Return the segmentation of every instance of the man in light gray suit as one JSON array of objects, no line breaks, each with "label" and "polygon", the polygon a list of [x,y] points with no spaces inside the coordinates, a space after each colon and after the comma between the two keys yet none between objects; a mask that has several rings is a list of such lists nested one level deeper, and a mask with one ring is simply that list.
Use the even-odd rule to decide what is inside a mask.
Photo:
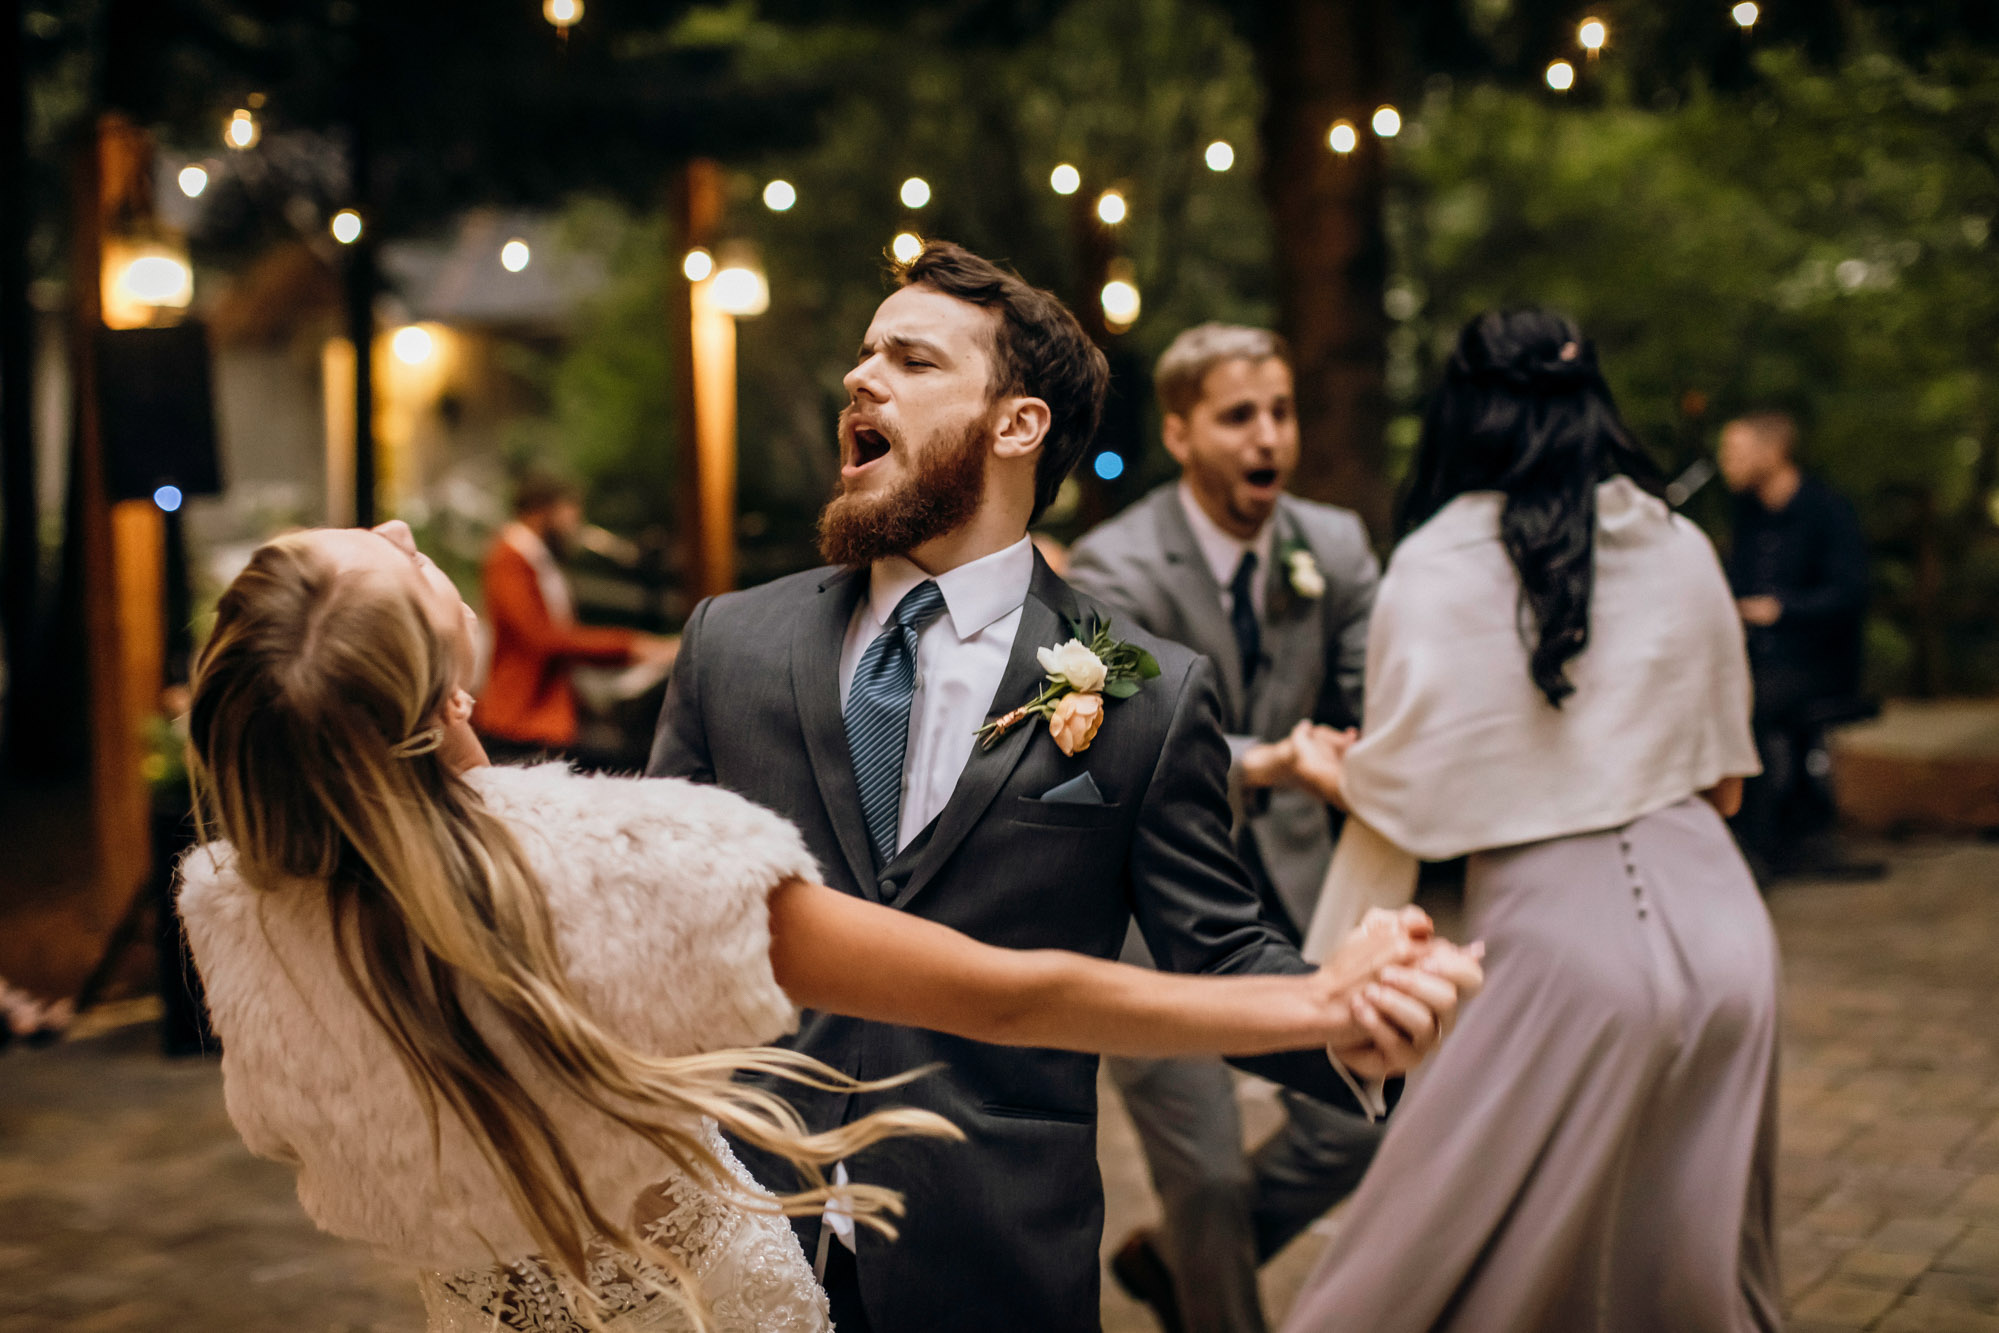
[{"label": "man in light gray suit", "polygon": [[[1182,333],[1162,356],[1154,378],[1164,413],[1163,438],[1183,475],[1087,535],[1072,551],[1069,580],[1112,610],[1117,620],[1197,650],[1217,665],[1232,756],[1238,852],[1273,921],[1297,938],[1309,920],[1332,854],[1332,818],[1320,799],[1286,784],[1289,731],[1302,720],[1346,728],[1359,723],[1367,625],[1380,570],[1363,523],[1350,511],[1285,494],[1300,451],[1288,350],[1274,332],[1207,323]],[[1287,1122],[1252,1157],[1245,1155],[1232,1077],[1219,1060],[1114,1060],[1110,1066],[1140,1133],[1165,1211],[1163,1234],[1135,1233],[1113,1258],[1113,1272],[1130,1293],[1149,1304],[1170,1333],[1241,1333],[1265,1328],[1256,1283],[1256,1267],[1355,1187],[1379,1140],[1379,1128],[1360,1117],[1287,1093]]]}]

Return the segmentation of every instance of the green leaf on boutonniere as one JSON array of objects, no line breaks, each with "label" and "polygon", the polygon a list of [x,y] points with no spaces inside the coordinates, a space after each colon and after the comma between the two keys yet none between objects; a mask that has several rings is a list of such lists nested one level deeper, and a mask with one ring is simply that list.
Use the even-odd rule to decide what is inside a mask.
[{"label": "green leaf on boutonniere", "polygon": [[1101,692],[1110,698],[1120,700],[1130,698],[1138,692],[1140,685],[1138,680],[1130,677],[1120,677],[1108,680]]}]

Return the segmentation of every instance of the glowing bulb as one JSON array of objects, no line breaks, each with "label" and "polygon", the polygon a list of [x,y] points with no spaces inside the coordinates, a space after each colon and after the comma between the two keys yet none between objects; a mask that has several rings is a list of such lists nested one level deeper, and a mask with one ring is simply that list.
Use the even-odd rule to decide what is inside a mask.
[{"label": "glowing bulb", "polygon": [[543,7],[543,14],[546,21],[560,30],[565,30],[579,21],[583,12],[583,0],[545,0]]},{"label": "glowing bulb", "polygon": [[1204,160],[1209,169],[1218,173],[1227,171],[1234,165],[1235,155],[1232,145],[1222,139],[1210,143],[1205,151]]},{"label": "glowing bulb", "polygon": [[435,352],[435,340],[429,331],[418,325],[408,325],[396,331],[391,340],[391,349],[396,357],[406,365],[415,366],[424,364]]},{"label": "glowing bulb", "polygon": [[1343,155],[1353,152],[1358,143],[1358,132],[1351,122],[1341,119],[1334,123],[1328,132],[1328,144],[1332,151]]},{"label": "glowing bulb", "polygon": [[768,182],[761,197],[766,207],[775,212],[786,212],[795,205],[797,197],[796,190],[788,181],[778,179]]},{"label": "glowing bulb", "polygon": [[1100,299],[1107,323],[1115,330],[1121,331],[1135,323],[1141,310],[1141,300],[1139,292],[1135,285],[1123,279],[1116,279],[1107,283],[1102,289]]},{"label": "glowing bulb", "polygon": [[1607,35],[1606,25],[1600,19],[1590,18],[1583,21],[1578,30],[1578,41],[1583,48],[1593,54],[1600,51],[1606,45]]},{"label": "glowing bulb", "polygon": [[769,294],[766,280],[760,272],[744,266],[729,266],[715,273],[712,290],[715,307],[724,313],[737,317],[752,317],[763,313],[768,308]]},{"label": "glowing bulb", "polygon": [[684,258],[682,268],[684,276],[691,282],[701,282],[710,277],[715,268],[713,257],[706,249],[697,247],[689,251]]},{"label": "glowing bulb", "polygon": [[184,195],[189,198],[198,198],[208,186],[209,179],[207,171],[202,166],[190,164],[186,166],[178,173],[177,182]]},{"label": "glowing bulb", "polygon": [[900,187],[899,196],[904,206],[911,209],[920,209],[927,205],[931,198],[931,188],[922,177],[912,177],[905,180]]},{"label": "glowing bulb", "polygon": [[1074,194],[1080,188],[1081,178],[1080,173],[1076,167],[1065,162],[1056,166],[1050,174],[1050,187],[1058,194],[1066,196]]},{"label": "glowing bulb", "polygon": [[1121,193],[1115,190],[1106,190],[1099,198],[1096,205],[1096,213],[1100,220],[1107,225],[1118,225],[1126,219],[1128,212],[1127,202]]},{"label": "glowing bulb", "polygon": [[1545,80],[1548,87],[1556,92],[1566,92],[1573,87],[1575,80],[1575,69],[1567,60],[1556,60],[1547,67],[1545,74]]},{"label": "glowing bulb", "polygon": [[331,220],[330,225],[331,234],[341,244],[352,244],[359,239],[363,231],[363,221],[359,213],[352,209],[343,209],[336,213]]},{"label": "glowing bulb", "polygon": [[1758,20],[1761,14],[1758,5],[1751,0],[1744,0],[1735,5],[1731,11],[1734,21],[1744,29],[1751,28]]},{"label": "glowing bulb", "polygon": [[190,302],[192,291],[192,272],[183,261],[171,255],[154,253],[142,255],[132,260],[120,277],[119,284],[123,294],[135,302],[150,306],[186,307]]},{"label": "glowing bulb", "polygon": [[1372,129],[1380,138],[1392,138],[1398,135],[1402,126],[1402,119],[1397,109],[1390,105],[1383,105],[1374,112],[1371,122]]},{"label": "glowing bulb", "polygon": [[900,232],[893,238],[890,249],[893,256],[897,262],[906,265],[914,262],[922,254],[923,244],[919,237],[909,232]]},{"label": "glowing bulb", "polygon": [[507,271],[514,273],[522,272],[531,262],[531,249],[524,240],[516,238],[507,242],[502,248],[500,254],[500,262]]},{"label": "glowing bulb", "polygon": [[249,149],[257,143],[261,135],[261,128],[249,109],[239,108],[233,112],[225,127],[224,134],[225,143],[231,148],[239,151]]},{"label": "glowing bulb", "polygon": [[157,488],[153,494],[154,503],[162,512],[171,513],[178,511],[183,503],[183,494],[179,488],[168,483]]}]

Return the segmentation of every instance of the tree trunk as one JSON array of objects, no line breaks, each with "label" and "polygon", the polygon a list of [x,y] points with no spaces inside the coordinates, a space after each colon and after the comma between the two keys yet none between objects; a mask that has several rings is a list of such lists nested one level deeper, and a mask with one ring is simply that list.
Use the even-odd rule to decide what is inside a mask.
[{"label": "tree trunk", "polygon": [[6,714],[0,717],[0,760],[15,758],[16,721],[33,667],[40,577],[40,538],[32,400],[34,369],[31,314],[28,302],[28,254],[25,67],[22,56],[22,6],[15,0],[0,2],[0,181],[12,196],[0,210],[0,505],[0,638],[5,648]]},{"label": "tree trunk", "polygon": [[[1262,127],[1263,187],[1272,218],[1281,325],[1295,356],[1302,457],[1294,488],[1302,494],[1354,508],[1380,541],[1388,538],[1391,502],[1384,466],[1388,405],[1384,382],[1388,321],[1382,308],[1388,260],[1384,222],[1384,144],[1369,129],[1373,109],[1389,99],[1395,25],[1385,0],[1273,0],[1259,7],[1252,36],[1267,97]],[[1341,118],[1354,124],[1360,139],[1354,151],[1341,156],[1328,147],[1328,131]]]}]

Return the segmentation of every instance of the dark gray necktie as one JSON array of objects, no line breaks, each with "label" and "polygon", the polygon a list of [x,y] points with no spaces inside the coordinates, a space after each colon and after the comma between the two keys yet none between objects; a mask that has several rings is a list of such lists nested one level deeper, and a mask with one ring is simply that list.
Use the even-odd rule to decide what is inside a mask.
[{"label": "dark gray necktie", "polygon": [[1253,594],[1259,559],[1254,551],[1245,551],[1231,584],[1231,619],[1240,659],[1242,684],[1246,697],[1260,661],[1260,627],[1256,613]]},{"label": "dark gray necktie", "polygon": [[845,717],[855,780],[868,833],[880,865],[886,865],[897,853],[903,773],[915,681],[917,643],[920,630],[946,608],[944,598],[935,581],[925,581],[908,593],[897,606],[883,632],[863,651],[850,684]]}]

